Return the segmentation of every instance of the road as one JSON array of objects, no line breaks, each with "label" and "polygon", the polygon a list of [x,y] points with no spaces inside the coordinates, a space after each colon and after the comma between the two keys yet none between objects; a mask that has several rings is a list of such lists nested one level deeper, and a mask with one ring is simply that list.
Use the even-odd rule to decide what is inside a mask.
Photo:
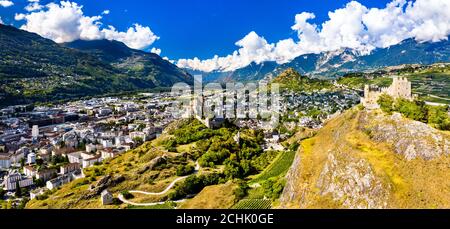
[{"label": "road", "polygon": [[[153,206],[165,204],[167,202],[161,202],[145,203],[136,203],[125,199],[122,194],[119,194],[118,197],[122,202],[130,205],[137,206]],[[175,203],[180,203],[185,201],[187,199],[183,199],[178,201],[172,201]]]},{"label": "road", "polygon": [[[176,179],[172,182],[162,191],[157,193],[153,192],[148,192],[136,190],[131,190],[128,192],[132,194],[134,193],[139,194],[156,196],[163,195],[170,191],[176,183],[185,179],[190,176],[184,176]],[[118,197],[122,202],[128,204],[136,206],[153,206],[163,204],[166,202],[141,203],[135,203],[131,201],[125,199],[122,194],[119,194]],[[197,174],[201,168],[198,162],[198,160],[195,164],[195,168],[193,174]],[[173,201],[176,203],[182,202],[186,200],[187,199],[183,199],[178,201]]]}]

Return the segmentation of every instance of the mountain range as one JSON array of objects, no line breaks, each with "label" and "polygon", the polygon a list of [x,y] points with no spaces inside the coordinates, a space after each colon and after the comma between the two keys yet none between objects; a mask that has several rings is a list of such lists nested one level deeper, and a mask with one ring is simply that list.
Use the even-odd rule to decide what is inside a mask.
[{"label": "mountain range", "polygon": [[281,64],[274,62],[263,62],[259,64],[253,62],[249,66],[229,72],[205,72],[195,71],[187,69],[191,74],[203,74],[205,81],[240,81],[259,80],[268,77],[275,77],[287,69],[291,68],[302,74],[314,77],[335,78],[353,72],[370,71],[385,67],[409,64],[419,64],[426,65],[443,62],[450,62],[450,43],[449,39],[438,42],[419,42],[414,39],[407,39],[396,45],[391,46],[387,48],[380,48],[373,50],[369,55],[363,55],[357,51],[347,48],[343,48],[339,50],[314,54],[306,54],[298,57],[287,63]]},{"label": "mountain range", "polygon": [[170,87],[175,83],[181,82],[192,83],[193,79],[190,74],[155,54],[129,48],[121,42],[105,40],[87,41],[76,41],[69,43],[59,44],[35,34],[24,31],[11,26],[0,25],[0,83],[0,106],[38,102],[43,102],[109,94],[129,92],[158,88]]},{"label": "mountain range", "polygon": [[351,72],[370,71],[385,67],[407,64],[421,64],[425,65],[442,62],[450,62],[450,40],[420,43],[413,39],[408,39],[396,45],[386,48],[375,49],[368,55],[362,55],[357,51],[346,48],[330,52],[302,55],[285,64],[279,64],[272,62],[253,63],[243,68],[228,72],[213,71],[209,73],[187,69],[180,69],[175,65],[155,54],[129,48],[121,42],[105,40],[84,41],[80,40],[68,43],[59,44],[35,34],[6,25],[0,25],[0,97],[0,106],[38,102],[51,102],[86,97],[140,91],[145,91],[150,89],[167,88],[178,82],[193,83],[193,75],[202,75],[205,82],[224,82],[237,81],[244,82],[276,77],[287,69],[292,69],[305,76],[323,78],[335,78]]}]

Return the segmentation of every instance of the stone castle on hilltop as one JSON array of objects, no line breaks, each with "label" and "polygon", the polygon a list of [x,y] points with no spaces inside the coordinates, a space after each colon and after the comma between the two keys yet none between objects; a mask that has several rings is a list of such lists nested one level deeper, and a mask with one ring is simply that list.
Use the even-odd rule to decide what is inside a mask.
[{"label": "stone castle on hilltop", "polygon": [[376,109],[380,108],[378,101],[379,97],[383,94],[387,94],[395,99],[402,98],[410,100],[414,100],[414,96],[412,94],[412,86],[411,82],[406,79],[407,78],[395,76],[393,79],[393,84],[389,87],[383,87],[383,88],[368,86],[370,85],[365,85],[364,92],[364,97],[360,100],[363,106],[368,109]]}]

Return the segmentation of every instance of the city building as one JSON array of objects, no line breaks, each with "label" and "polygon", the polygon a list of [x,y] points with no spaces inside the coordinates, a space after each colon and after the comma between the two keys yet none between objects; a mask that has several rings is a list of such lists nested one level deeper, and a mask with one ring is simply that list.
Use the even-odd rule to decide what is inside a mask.
[{"label": "city building", "polygon": [[36,161],[36,155],[35,153],[31,153],[27,155],[27,163],[30,164],[34,164]]},{"label": "city building", "polygon": [[51,180],[47,181],[46,184],[47,189],[52,190],[62,186],[71,182],[72,181],[71,176],[70,174],[67,174],[60,176]]},{"label": "city building", "polygon": [[11,158],[10,154],[0,153],[0,169],[9,169],[11,166]]},{"label": "city building", "polygon": [[39,134],[39,126],[37,125],[33,125],[32,130],[32,138],[36,140],[37,138],[38,140]]},{"label": "city building", "polygon": [[23,169],[23,173],[28,177],[32,177],[36,176],[37,173],[37,169],[35,167],[29,166],[24,166]]},{"label": "city building", "polygon": [[36,179],[39,179],[45,182],[55,177],[57,173],[57,170],[55,169],[45,169],[38,171],[36,174]]},{"label": "city building", "polygon": [[79,169],[80,169],[80,164],[78,163],[69,163],[71,164],[64,165],[60,167],[60,174],[68,174],[73,172]]},{"label": "city building", "polygon": [[31,178],[23,178],[21,174],[17,173],[14,173],[7,175],[4,181],[4,186],[5,190],[9,191],[13,191],[16,190],[17,186],[17,182],[18,183],[20,188],[28,187],[32,185],[33,185],[33,179]]}]

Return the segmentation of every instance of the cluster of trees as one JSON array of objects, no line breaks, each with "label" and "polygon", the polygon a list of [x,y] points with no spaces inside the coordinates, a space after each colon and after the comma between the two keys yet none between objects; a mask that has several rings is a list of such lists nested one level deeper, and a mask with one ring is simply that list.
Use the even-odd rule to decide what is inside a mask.
[{"label": "cluster of trees", "polygon": [[192,175],[186,178],[183,182],[177,183],[173,191],[168,196],[169,200],[178,200],[186,197],[192,195],[199,193],[203,188],[207,186],[214,185],[224,182],[223,178],[220,174],[216,173],[212,173],[208,174],[198,175]]},{"label": "cluster of trees", "polygon": [[247,196],[248,192],[248,191],[250,188],[246,181],[242,180],[236,180],[235,183],[237,184],[237,188],[233,191],[233,193],[237,200],[243,199],[243,198]]},{"label": "cluster of trees", "polygon": [[384,94],[379,97],[378,103],[383,111],[390,114],[393,112],[398,112],[402,114],[406,117],[414,120],[429,124],[440,130],[450,130],[450,119],[448,115],[448,106],[431,106],[427,105],[424,101],[419,100],[411,101],[404,99],[400,98],[395,100],[389,95]]},{"label": "cluster of trees", "polygon": [[0,188],[0,200],[3,199],[6,193],[6,191],[2,188]]},{"label": "cluster of trees", "polygon": [[179,165],[177,168],[176,175],[179,176],[185,176],[193,173],[195,169],[195,167],[191,165]]},{"label": "cluster of trees", "polygon": [[134,195],[132,194],[128,191],[122,191],[121,193],[122,195],[126,200],[134,198]]},{"label": "cluster of trees", "polygon": [[261,186],[263,187],[265,196],[274,200],[278,199],[282,193],[283,190],[285,185],[285,180],[278,177],[272,177],[274,178],[270,178],[263,182],[262,182]]}]

